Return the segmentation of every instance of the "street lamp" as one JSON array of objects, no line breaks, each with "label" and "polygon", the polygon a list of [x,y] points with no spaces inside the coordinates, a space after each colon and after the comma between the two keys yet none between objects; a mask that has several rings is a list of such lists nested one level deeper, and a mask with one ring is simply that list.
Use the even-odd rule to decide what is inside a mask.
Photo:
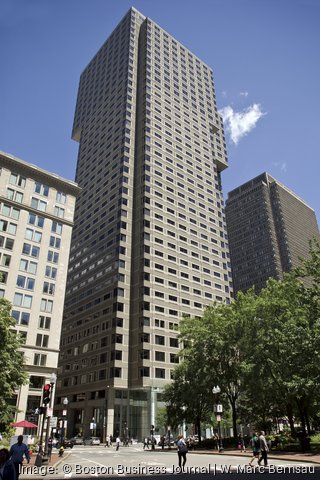
[{"label": "street lamp", "polygon": [[62,426],[61,441],[61,445],[63,445],[63,442],[66,435],[67,429],[67,413],[68,403],[68,399],[66,396],[63,400],[63,404],[62,419]]},{"label": "street lamp", "polygon": [[220,396],[221,390],[219,386],[217,385],[212,388],[212,392],[215,398],[214,411],[218,425],[218,437],[219,435],[218,444],[218,451],[221,452],[223,451],[222,437],[221,434],[221,420],[223,409],[222,405],[220,402]]},{"label": "street lamp", "polygon": [[171,449],[171,437],[170,439],[171,433],[171,426],[169,426],[167,427],[168,435],[168,448]]}]

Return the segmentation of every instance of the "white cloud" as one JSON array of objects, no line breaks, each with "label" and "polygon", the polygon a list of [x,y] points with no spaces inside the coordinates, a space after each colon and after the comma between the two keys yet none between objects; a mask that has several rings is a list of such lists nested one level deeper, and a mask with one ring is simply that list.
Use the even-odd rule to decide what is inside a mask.
[{"label": "white cloud", "polygon": [[236,145],[238,144],[239,140],[250,132],[256,125],[259,119],[266,115],[262,110],[260,104],[253,104],[246,109],[239,112],[235,112],[231,106],[227,106],[220,110],[220,114],[222,115],[224,122],[226,130],[230,135],[231,141]]},{"label": "white cloud", "polygon": [[246,97],[250,94],[246,91],[242,91],[244,92],[240,92],[240,96],[245,96]]},{"label": "white cloud", "polygon": [[280,168],[281,171],[286,172],[287,170],[287,163],[285,162],[273,162],[273,165],[276,167]]}]

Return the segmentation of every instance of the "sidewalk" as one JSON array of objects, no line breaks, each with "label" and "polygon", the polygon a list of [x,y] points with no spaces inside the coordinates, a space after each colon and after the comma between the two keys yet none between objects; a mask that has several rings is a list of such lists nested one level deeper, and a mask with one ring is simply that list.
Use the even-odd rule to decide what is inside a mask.
[{"label": "sidewalk", "polygon": [[[51,457],[48,461],[43,462],[43,465],[50,466],[48,465],[52,466],[56,464],[57,462],[62,460],[69,456],[69,454],[71,451],[71,449],[66,450],[68,451],[65,450],[63,457],[59,457],[58,451],[56,451],[52,452]],[[29,466],[30,465],[35,465],[37,454],[35,453],[31,455]]]},{"label": "sidewalk", "polygon": [[[282,452],[272,451],[268,453],[268,458],[272,459],[285,460],[301,462],[308,462],[316,464],[320,464],[320,454],[305,453],[299,452]],[[214,454],[223,456],[224,455],[238,456],[251,458],[253,453],[249,450],[243,453],[239,452],[239,450],[231,450],[227,449],[220,453],[216,450],[189,450],[188,454]]]}]

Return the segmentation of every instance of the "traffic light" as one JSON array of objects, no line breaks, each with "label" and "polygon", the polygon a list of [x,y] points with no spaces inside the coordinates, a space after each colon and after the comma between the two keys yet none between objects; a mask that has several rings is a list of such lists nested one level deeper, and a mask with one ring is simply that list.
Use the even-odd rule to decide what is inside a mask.
[{"label": "traffic light", "polygon": [[45,384],[43,388],[43,404],[47,405],[50,401],[51,391],[51,385],[49,384]]}]

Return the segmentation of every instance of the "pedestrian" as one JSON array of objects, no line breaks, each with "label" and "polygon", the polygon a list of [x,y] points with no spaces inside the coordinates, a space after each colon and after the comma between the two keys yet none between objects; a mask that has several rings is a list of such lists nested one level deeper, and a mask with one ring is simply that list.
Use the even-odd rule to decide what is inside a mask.
[{"label": "pedestrian", "polygon": [[[177,445],[177,449],[179,464],[180,471],[184,471],[184,468],[187,460],[186,455],[187,457],[187,451],[188,451],[186,443],[183,437],[183,435],[179,435],[178,438]],[[183,463],[182,461],[183,458]]]},{"label": "pedestrian", "polygon": [[106,437],[106,442],[105,447],[109,447],[110,445],[110,437],[108,434]]},{"label": "pedestrian", "polygon": [[240,433],[238,437],[238,449],[240,449],[242,453],[246,451],[245,445],[243,437],[244,436]]},{"label": "pedestrian", "polygon": [[163,451],[164,448],[165,442],[165,437],[162,435],[160,438],[160,445]]},{"label": "pedestrian", "polygon": [[50,437],[48,440],[48,444],[47,449],[49,461],[51,459],[53,444],[53,439]]},{"label": "pedestrian", "polygon": [[120,440],[119,435],[116,439],[116,451],[118,451],[120,446]]},{"label": "pedestrian", "polygon": [[147,437],[144,438],[143,451],[145,448],[149,449],[149,438]]},{"label": "pedestrian", "polygon": [[219,452],[219,437],[217,433],[214,433],[213,436],[213,441],[214,449],[218,450]]},{"label": "pedestrian", "polygon": [[252,458],[249,463],[250,467],[255,459],[257,459],[257,463],[259,461],[260,451],[261,453],[260,444],[260,440],[257,433],[253,433],[253,435],[250,441],[251,446],[253,454]]},{"label": "pedestrian", "polygon": [[16,443],[11,446],[9,454],[10,454],[10,458],[14,465],[16,472],[16,478],[18,479],[20,474],[21,468],[24,458],[24,456],[29,464],[30,460],[30,454],[27,445],[23,443],[23,436],[19,435]]},{"label": "pedestrian", "polygon": [[264,462],[264,466],[267,466],[268,464],[268,460],[267,455],[269,450],[264,434],[265,436],[265,432],[263,431],[261,431],[259,436],[260,444],[261,455],[258,461],[258,464],[261,465],[261,461],[263,460]]},{"label": "pedestrian", "polygon": [[13,463],[10,459],[9,449],[5,448],[1,448],[0,451],[0,479],[5,480],[16,480],[16,471]]}]

